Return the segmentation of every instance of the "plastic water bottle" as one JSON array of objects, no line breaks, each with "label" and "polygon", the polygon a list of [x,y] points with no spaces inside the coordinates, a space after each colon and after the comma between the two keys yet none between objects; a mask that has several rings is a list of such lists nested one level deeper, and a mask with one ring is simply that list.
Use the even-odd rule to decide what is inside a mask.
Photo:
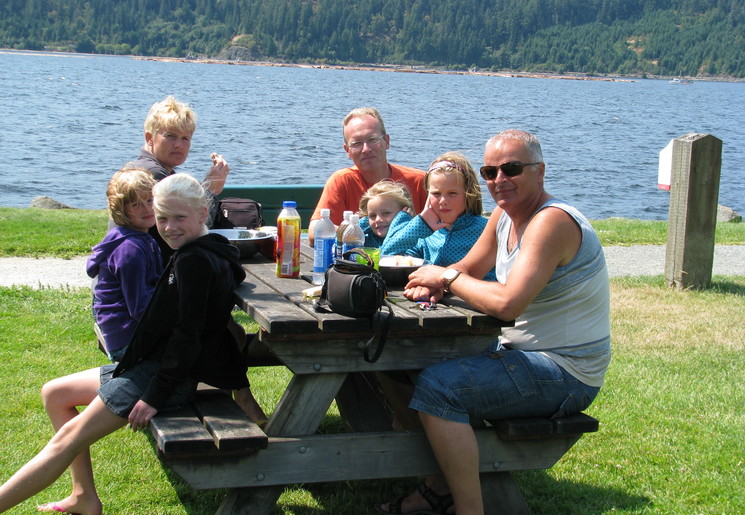
[{"label": "plastic water bottle", "polygon": [[300,253],[301,219],[296,207],[296,201],[284,201],[282,210],[277,220],[276,261],[276,276],[281,277],[295,278],[299,276],[300,268]]},{"label": "plastic water bottle", "polygon": [[343,236],[344,232],[348,226],[350,221],[351,216],[353,212],[351,211],[343,211],[343,221],[339,226],[336,233],[335,258],[339,260],[342,256],[343,250]]},{"label": "plastic water bottle", "polygon": [[343,242],[342,249],[344,253],[354,248],[359,248],[364,247],[365,239],[365,234],[359,223],[359,214],[353,214],[350,218],[349,226],[345,230],[343,236]]},{"label": "plastic water bottle", "polygon": [[326,269],[333,264],[334,258],[334,248],[336,241],[336,229],[333,223],[330,219],[330,210],[325,208],[320,210],[321,220],[316,224],[314,232],[314,260],[312,276],[313,283],[319,285],[324,283]]}]

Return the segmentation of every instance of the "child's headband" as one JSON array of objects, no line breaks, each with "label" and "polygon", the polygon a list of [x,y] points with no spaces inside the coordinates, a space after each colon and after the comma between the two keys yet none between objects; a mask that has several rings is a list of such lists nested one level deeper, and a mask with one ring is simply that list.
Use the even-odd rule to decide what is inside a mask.
[{"label": "child's headband", "polygon": [[452,161],[442,160],[444,161],[438,161],[432,164],[429,168],[426,173],[428,174],[436,170],[444,168],[453,168],[459,171],[464,174],[466,174],[466,172],[461,166],[456,163]]}]

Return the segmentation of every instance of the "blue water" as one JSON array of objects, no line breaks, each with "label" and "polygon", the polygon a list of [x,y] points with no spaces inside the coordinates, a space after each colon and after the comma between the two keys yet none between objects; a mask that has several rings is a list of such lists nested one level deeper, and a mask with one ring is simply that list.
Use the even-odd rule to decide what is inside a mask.
[{"label": "blue water", "polygon": [[[713,135],[724,141],[719,202],[745,214],[745,83],[699,82],[689,86],[671,85],[662,80],[596,81],[388,72],[151,61],[121,57],[0,51],[0,206],[27,207],[33,198],[43,194],[77,208],[104,209],[106,181],[122,164],[135,158],[143,141],[143,121],[150,104],[170,94],[190,103],[199,116],[189,160],[180,169],[201,178],[210,166],[210,153],[221,152],[233,168],[228,183],[322,183],[331,172],[350,163],[342,148],[341,119],[350,109],[367,104],[380,109],[391,137],[390,162],[424,168],[442,151],[459,150],[480,167],[484,142],[496,131],[512,127],[534,131],[542,141],[547,169],[547,191],[575,204],[590,218],[624,217],[661,220],[667,218],[669,193],[657,189],[658,153],[671,139],[693,132]],[[485,209],[495,205],[485,191]]]}]

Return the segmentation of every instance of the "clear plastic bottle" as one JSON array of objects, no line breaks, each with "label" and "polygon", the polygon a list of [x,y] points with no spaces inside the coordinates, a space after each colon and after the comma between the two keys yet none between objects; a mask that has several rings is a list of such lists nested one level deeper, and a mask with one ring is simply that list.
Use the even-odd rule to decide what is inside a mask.
[{"label": "clear plastic bottle", "polygon": [[364,247],[365,239],[365,234],[359,223],[359,214],[353,214],[350,218],[349,226],[345,230],[343,236],[343,243],[342,247],[343,253],[345,253],[353,248]]},{"label": "clear plastic bottle", "polygon": [[301,219],[296,208],[297,206],[295,201],[284,201],[282,210],[277,220],[276,261],[276,275],[279,277],[285,277],[294,278],[299,276],[300,268],[300,251]]},{"label": "clear plastic bottle", "polygon": [[344,232],[348,226],[353,211],[343,211],[343,221],[339,226],[336,233],[335,258],[339,260],[342,256],[343,250],[343,236]]},{"label": "clear plastic bottle", "polygon": [[334,262],[334,248],[336,241],[336,229],[333,223],[330,219],[330,210],[325,208],[320,210],[321,218],[314,228],[314,261],[312,275],[313,283],[319,285],[323,284],[326,269]]}]

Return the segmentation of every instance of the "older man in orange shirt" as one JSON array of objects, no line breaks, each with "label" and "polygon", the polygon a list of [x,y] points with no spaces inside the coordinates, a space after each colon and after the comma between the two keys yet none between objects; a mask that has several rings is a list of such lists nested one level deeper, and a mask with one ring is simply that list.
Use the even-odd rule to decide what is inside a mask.
[{"label": "older man in orange shirt", "polygon": [[312,246],[314,239],[314,227],[320,219],[320,209],[325,208],[330,209],[332,222],[337,226],[343,221],[343,211],[347,210],[355,212],[359,211],[359,200],[368,188],[383,179],[389,179],[403,183],[410,189],[416,213],[421,212],[425,205],[427,194],[424,184],[425,173],[421,170],[388,163],[386,154],[390,144],[390,137],[386,132],[382,117],[376,109],[369,107],[353,109],[343,120],[344,148],[348,156],[353,161],[354,166],[338,170],[331,175],[327,181],[309,225],[309,240]]}]

